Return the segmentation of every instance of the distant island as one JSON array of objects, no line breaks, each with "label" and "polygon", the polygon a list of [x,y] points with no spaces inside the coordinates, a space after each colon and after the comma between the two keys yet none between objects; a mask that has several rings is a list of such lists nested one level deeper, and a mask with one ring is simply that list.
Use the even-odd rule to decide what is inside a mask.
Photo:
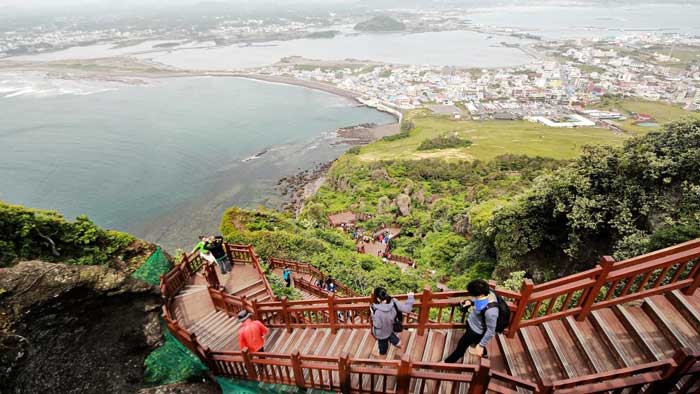
[{"label": "distant island", "polygon": [[360,31],[402,31],[406,29],[406,25],[403,23],[395,19],[388,16],[379,15],[381,16],[376,16],[366,21],[358,23],[354,27],[355,30]]},{"label": "distant island", "polygon": [[325,31],[320,31],[312,32],[306,35],[305,38],[317,39],[322,38],[333,38],[340,33],[340,31],[334,30],[323,30]]}]

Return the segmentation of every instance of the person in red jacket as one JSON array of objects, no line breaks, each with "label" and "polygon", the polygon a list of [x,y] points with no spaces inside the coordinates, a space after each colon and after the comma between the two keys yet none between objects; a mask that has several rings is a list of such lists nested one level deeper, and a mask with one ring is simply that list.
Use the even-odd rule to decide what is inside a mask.
[{"label": "person in red jacket", "polygon": [[263,352],[265,340],[264,336],[267,334],[268,330],[260,321],[253,319],[251,314],[246,310],[239,312],[238,319],[242,325],[238,333],[239,349],[249,348],[247,349],[251,352]]}]

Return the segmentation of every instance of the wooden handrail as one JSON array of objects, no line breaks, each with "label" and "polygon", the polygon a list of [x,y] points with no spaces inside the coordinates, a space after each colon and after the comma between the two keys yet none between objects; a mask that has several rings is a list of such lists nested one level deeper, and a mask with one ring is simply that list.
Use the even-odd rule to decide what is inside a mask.
[{"label": "wooden handrail", "polygon": [[[685,376],[700,373],[699,355],[683,349],[673,358],[633,367],[552,382],[542,381],[539,385],[490,369],[487,360],[478,366],[412,362],[405,357],[401,361],[352,359],[345,355],[335,357],[236,352],[213,352],[200,346],[195,335],[188,333],[169,312],[170,301],[202,264],[200,257],[184,255],[183,262],[161,277],[161,290],[166,301],[163,314],[167,327],[175,337],[207,363],[215,373],[226,376],[297,385],[301,388],[313,388],[349,392],[356,390],[350,385],[354,375],[362,373],[383,377],[393,377],[393,387],[387,387],[387,392],[403,393],[408,391],[412,379],[441,379],[457,383],[469,381],[471,394],[482,394],[486,391],[509,392],[507,386],[522,388],[535,393],[561,393],[574,394],[626,388],[645,383],[654,383],[654,391],[667,392]],[[569,315],[584,317],[593,310],[644,297],[677,289],[694,292],[700,285],[700,240],[695,240],[656,252],[619,262],[607,257],[594,269],[539,285],[525,279],[521,291],[494,290],[510,302],[513,318],[508,334],[513,335],[518,328]],[[340,328],[370,328],[368,308],[370,297],[338,298],[334,296],[318,300],[251,302],[244,297],[231,296],[219,289],[210,286],[209,292],[216,307],[232,315],[245,308],[256,314],[272,327],[283,327],[290,331],[295,327],[314,328],[327,327],[334,331]],[[404,326],[419,330],[462,327],[461,312],[455,310],[458,301],[469,294],[463,291],[433,293],[427,287],[416,299],[414,306],[419,312],[406,320]],[[240,259],[253,264],[265,281],[264,274],[252,246],[230,248]],[[257,374],[253,372],[266,370],[269,366],[292,368],[294,375]],[[324,383],[313,380],[314,372],[318,376],[325,374],[331,380]],[[343,321],[337,319],[336,313],[354,317]],[[396,295],[397,300],[405,300],[407,295]],[[332,381],[334,372],[341,381]],[[431,314],[439,317],[431,321]]]},{"label": "wooden handrail", "polygon": [[[272,257],[268,260],[271,268],[276,268],[283,269],[288,266],[293,272],[311,275],[314,279],[319,280],[317,279],[325,280],[328,276],[309,263],[306,263],[281,259]],[[335,280],[336,287],[339,293],[346,296],[358,296],[358,293],[346,285]]]}]

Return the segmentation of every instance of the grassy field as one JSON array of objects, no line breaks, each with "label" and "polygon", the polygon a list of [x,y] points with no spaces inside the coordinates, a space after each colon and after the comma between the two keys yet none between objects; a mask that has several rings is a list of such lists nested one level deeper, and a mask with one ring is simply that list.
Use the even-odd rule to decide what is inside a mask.
[{"label": "grassy field", "polygon": [[[410,159],[433,158],[472,160],[489,160],[504,154],[521,154],[548,157],[559,159],[569,159],[579,155],[584,145],[597,144],[620,145],[628,136],[616,134],[608,130],[592,128],[556,129],[525,121],[456,121],[446,117],[432,116],[423,111],[410,112],[406,117],[413,120],[415,127],[408,138],[391,141],[378,141],[362,148],[359,155],[360,160],[371,161],[385,159]],[[473,142],[470,147],[417,151],[418,146],[425,140],[453,132],[459,136]]]},{"label": "grassy field", "polygon": [[636,133],[645,133],[660,129],[662,124],[688,116],[700,116],[700,114],[686,111],[679,107],[667,103],[636,100],[618,100],[604,99],[600,105],[596,106],[597,109],[616,110],[629,116],[633,113],[644,113],[652,115],[660,126],[658,127],[643,127],[634,125],[634,119],[630,118],[624,121],[615,122],[624,130]]}]

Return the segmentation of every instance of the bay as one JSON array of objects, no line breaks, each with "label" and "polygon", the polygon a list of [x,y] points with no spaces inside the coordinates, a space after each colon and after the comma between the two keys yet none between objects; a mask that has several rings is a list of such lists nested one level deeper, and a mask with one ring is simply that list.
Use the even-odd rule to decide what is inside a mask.
[{"label": "bay", "polygon": [[27,95],[0,98],[0,148],[0,200],[34,207],[59,210],[69,218],[85,213],[103,227],[128,231],[169,248],[181,247],[204,231],[216,231],[223,210],[233,205],[248,207],[276,205],[281,200],[275,189],[279,178],[333,159],[348,147],[338,144],[334,133],[337,128],[366,122],[389,123],[395,120],[390,115],[357,105],[354,101],[327,93],[299,87],[234,78],[197,77],[152,80],[146,86],[122,86],[90,94]]}]

